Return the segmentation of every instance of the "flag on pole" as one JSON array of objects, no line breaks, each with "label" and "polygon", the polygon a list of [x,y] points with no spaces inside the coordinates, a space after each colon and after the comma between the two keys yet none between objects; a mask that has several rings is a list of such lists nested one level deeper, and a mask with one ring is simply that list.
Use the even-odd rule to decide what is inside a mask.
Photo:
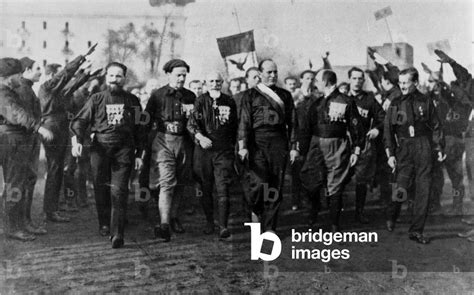
[{"label": "flag on pole", "polygon": [[393,14],[390,6],[388,6],[384,8],[376,11],[374,14],[376,21],[380,20],[389,16]]},{"label": "flag on pole", "polygon": [[435,42],[431,42],[427,44],[428,52],[429,50],[430,55],[435,55],[434,50],[437,49],[441,50],[445,52],[449,52],[451,49],[450,44],[448,39],[444,39],[444,40],[437,41]]},{"label": "flag on pole", "polygon": [[243,77],[245,76],[245,71],[249,68],[257,65],[257,61],[253,31],[253,30],[221,38],[217,38],[217,42],[220,53],[226,64],[227,71],[230,79],[234,78]]}]

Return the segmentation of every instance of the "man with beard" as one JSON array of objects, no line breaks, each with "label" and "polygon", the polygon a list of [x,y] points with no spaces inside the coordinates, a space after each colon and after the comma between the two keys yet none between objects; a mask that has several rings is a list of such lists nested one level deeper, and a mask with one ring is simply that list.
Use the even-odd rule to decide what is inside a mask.
[{"label": "man with beard", "polygon": [[[349,175],[349,169],[357,163],[364,140],[361,125],[361,119],[354,100],[345,95],[341,94],[337,88],[337,76],[333,71],[325,70],[322,76],[322,82],[324,86],[324,96],[312,103],[308,110],[304,128],[301,133],[301,149],[305,159],[301,172],[302,181],[305,188],[311,192],[313,203],[311,217],[315,222],[320,206],[316,206],[319,202],[321,188],[325,188],[330,210],[330,231],[335,232],[340,231],[339,221],[342,208],[342,194]],[[348,136],[349,132],[352,143],[352,148]]]},{"label": "man with beard", "polygon": [[251,173],[250,184],[250,207],[256,218],[262,221],[263,231],[276,231],[277,217],[282,198],[282,191],[284,180],[286,162],[287,162],[289,142],[291,147],[290,160],[292,164],[298,156],[295,127],[296,123],[293,100],[289,92],[276,86],[278,79],[277,65],[272,60],[266,59],[259,64],[262,82],[252,89],[247,90],[242,99],[238,136],[239,154],[241,160],[249,159],[249,169]]},{"label": "man with beard", "polygon": [[[33,233],[40,234],[45,233],[25,223],[26,206],[28,201],[25,189],[31,189],[32,176],[30,171],[31,165],[26,160],[31,159],[32,147],[31,143],[33,136],[37,133],[41,135],[45,141],[50,141],[53,137],[51,131],[41,126],[41,122],[37,113],[35,101],[26,101],[26,97],[20,97],[13,89],[20,87],[16,75],[24,71],[19,60],[11,58],[1,58],[0,63],[0,164],[3,170],[5,184],[2,201],[3,205],[5,230],[7,238],[25,241],[30,241],[36,239]],[[26,174],[28,181],[24,180]]]},{"label": "man with beard", "polygon": [[444,160],[442,149],[443,141],[440,122],[437,116],[436,110],[431,100],[417,90],[418,78],[418,71],[412,67],[400,72],[399,80],[402,96],[393,100],[387,112],[384,124],[384,140],[389,166],[397,172],[396,179],[397,187],[392,201],[389,205],[387,212],[387,230],[391,232],[399,215],[402,203],[407,197],[407,192],[411,186],[415,185],[414,209],[412,223],[409,229],[409,238],[421,244],[427,244],[431,241],[423,235],[424,225],[427,217],[432,169],[432,149],[436,150],[438,161]]},{"label": "man with beard", "polygon": [[186,77],[190,67],[184,60],[174,59],[166,63],[163,68],[168,77],[169,84],[155,91],[151,96],[146,108],[146,113],[150,115],[151,120],[147,127],[149,131],[155,123],[157,132],[152,144],[152,152],[150,168],[150,189],[154,190],[153,194],[159,193],[158,205],[161,224],[155,226],[155,236],[160,237],[167,241],[171,239],[170,228],[177,233],[181,233],[185,231],[178,217],[178,209],[186,181],[193,178],[190,176],[193,143],[186,129],[187,121],[194,107],[195,97],[194,93],[184,88]]},{"label": "man with beard", "polygon": [[366,141],[356,164],[352,169],[351,173],[354,173],[356,185],[355,216],[355,221],[364,224],[369,222],[368,218],[364,215],[364,209],[367,192],[367,186],[372,182],[375,175],[375,169],[376,144],[375,140],[383,130],[383,123],[385,114],[381,106],[376,100],[373,94],[362,89],[365,81],[364,73],[360,68],[354,67],[349,70],[348,75],[350,82],[350,89],[348,94],[354,101],[361,117],[360,124],[362,131],[366,136]]},{"label": "man with beard", "polygon": [[[297,126],[301,128],[301,127],[305,126],[306,119],[306,115],[310,105],[316,100],[321,97],[321,94],[315,90],[315,71],[307,70],[300,73],[300,81],[301,87],[297,91],[295,98],[295,108],[296,118],[298,122]],[[315,210],[319,211],[319,201],[312,197],[310,193],[302,186],[300,174],[304,159],[302,157],[298,157],[295,162],[291,166],[291,175],[292,179],[291,183],[292,205],[292,211],[298,210],[298,208],[302,202],[301,195],[303,194],[311,201],[312,207],[317,208]],[[316,221],[315,217],[312,213],[307,224],[313,225]],[[300,136],[302,132],[298,132],[298,136]]]},{"label": "man with beard", "polygon": [[[30,132],[30,142],[22,147],[29,149],[28,157],[25,161],[28,168],[25,175],[25,184],[22,188],[22,194],[24,197],[24,202],[25,209],[24,216],[25,230],[32,234],[40,235],[48,233],[43,227],[34,225],[31,218],[31,210],[34,188],[36,183],[39,160],[40,146],[40,139],[37,133]],[[32,88],[33,84],[38,82],[41,76],[41,67],[33,60],[27,57],[23,57],[20,61],[22,64],[23,72],[16,81],[19,86],[14,89],[28,110],[31,110],[32,114],[37,121],[41,121],[41,108],[39,100]]]},{"label": "man with beard", "polygon": [[86,54],[79,56],[65,66],[61,72],[56,73],[54,67],[47,67],[46,76],[47,80],[40,87],[38,94],[41,103],[42,117],[42,125],[53,132],[55,138],[49,143],[44,143],[47,163],[47,177],[44,194],[44,211],[46,215],[46,220],[53,222],[69,222],[70,219],[61,215],[58,210],[58,204],[63,177],[64,163],[67,150],[69,134],[68,133],[68,121],[66,107],[68,102],[63,95],[64,88],[74,75],[86,58],[89,55],[94,51],[96,44],[90,48]]},{"label": "man with beard", "polygon": [[90,150],[91,163],[94,182],[94,190],[99,223],[99,230],[101,235],[105,236],[111,234],[112,248],[122,247],[124,243],[124,231],[128,192],[128,183],[132,167],[139,170],[143,163],[141,157],[142,153],[143,133],[140,120],[137,116],[141,114],[141,106],[137,97],[123,90],[126,75],[127,67],[121,63],[113,62],[106,66],[106,80],[107,90],[92,95],[84,106],[71,123],[71,130],[74,135],[72,139],[72,153],[74,157],[81,156],[87,129],[90,127],[94,137]]},{"label": "man with beard", "polygon": [[229,212],[229,189],[232,178],[234,155],[234,146],[236,138],[238,125],[236,105],[233,99],[221,92],[223,80],[221,74],[212,72],[208,75],[206,81],[206,85],[208,85],[208,92],[196,99],[194,110],[187,124],[188,130],[198,143],[195,147],[194,152],[195,153],[194,160],[200,163],[193,163],[203,191],[201,202],[206,218],[207,223],[204,229],[204,234],[212,234],[215,230],[213,209],[214,207],[213,192],[214,182],[216,187],[218,204],[219,238],[224,239],[230,237],[230,233],[227,228]]}]

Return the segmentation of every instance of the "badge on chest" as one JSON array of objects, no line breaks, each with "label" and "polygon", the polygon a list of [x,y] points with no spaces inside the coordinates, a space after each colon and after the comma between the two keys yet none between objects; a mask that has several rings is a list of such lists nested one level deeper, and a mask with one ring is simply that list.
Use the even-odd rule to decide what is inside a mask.
[{"label": "badge on chest", "polygon": [[189,118],[194,109],[194,105],[192,104],[184,104],[180,105],[182,106],[182,113],[184,113],[187,119],[188,118]]},{"label": "badge on chest", "polygon": [[222,126],[223,125],[229,121],[230,116],[230,112],[231,110],[229,106],[218,106],[217,109],[218,116],[219,122]]},{"label": "badge on chest", "polygon": [[357,107],[358,111],[361,117],[366,118],[368,117],[368,112],[370,112],[366,109],[362,108],[358,106]]},{"label": "badge on chest", "polygon": [[107,121],[108,125],[119,125],[123,123],[124,108],[124,104],[107,104],[106,107]]},{"label": "badge on chest", "polygon": [[329,107],[328,115],[331,122],[345,122],[345,116],[347,105],[348,104],[336,102],[330,102]]}]

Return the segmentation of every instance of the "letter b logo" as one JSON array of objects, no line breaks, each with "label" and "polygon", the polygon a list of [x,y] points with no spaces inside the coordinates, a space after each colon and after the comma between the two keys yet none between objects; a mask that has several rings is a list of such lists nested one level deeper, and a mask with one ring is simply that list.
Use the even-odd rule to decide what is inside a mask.
[{"label": "letter b logo", "polygon": [[[251,260],[258,260],[259,258],[265,261],[272,261],[279,257],[281,253],[281,247],[282,249],[281,241],[275,233],[269,232],[260,233],[260,223],[245,223],[244,226],[250,226],[251,230]],[[273,246],[270,254],[262,253],[261,250],[264,240],[273,241]]]}]

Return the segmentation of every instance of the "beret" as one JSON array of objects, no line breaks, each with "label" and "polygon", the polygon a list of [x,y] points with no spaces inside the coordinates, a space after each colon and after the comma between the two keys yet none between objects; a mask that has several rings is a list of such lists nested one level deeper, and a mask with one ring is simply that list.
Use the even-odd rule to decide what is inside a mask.
[{"label": "beret", "polygon": [[14,75],[22,72],[22,65],[20,61],[20,60],[14,58],[10,58],[6,57],[8,58],[1,58],[0,61],[0,77],[6,77]]},{"label": "beret", "polygon": [[35,61],[27,57],[24,57],[20,59],[20,60],[22,67],[22,71],[24,71],[28,68],[31,68],[35,62]]},{"label": "beret", "polygon": [[189,73],[190,69],[189,65],[183,60],[179,59],[178,59],[173,59],[169,61],[164,65],[163,69],[165,73],[171,73],[174,68],[179,67],[185,67]]},{"label": "beret", "polygon": [[53,73],[57,73],[58,68],[62,66],[60,64],[52,63],[54,64],[50,64],[46,65],[45,70],[45,74],[47,75]]}]

